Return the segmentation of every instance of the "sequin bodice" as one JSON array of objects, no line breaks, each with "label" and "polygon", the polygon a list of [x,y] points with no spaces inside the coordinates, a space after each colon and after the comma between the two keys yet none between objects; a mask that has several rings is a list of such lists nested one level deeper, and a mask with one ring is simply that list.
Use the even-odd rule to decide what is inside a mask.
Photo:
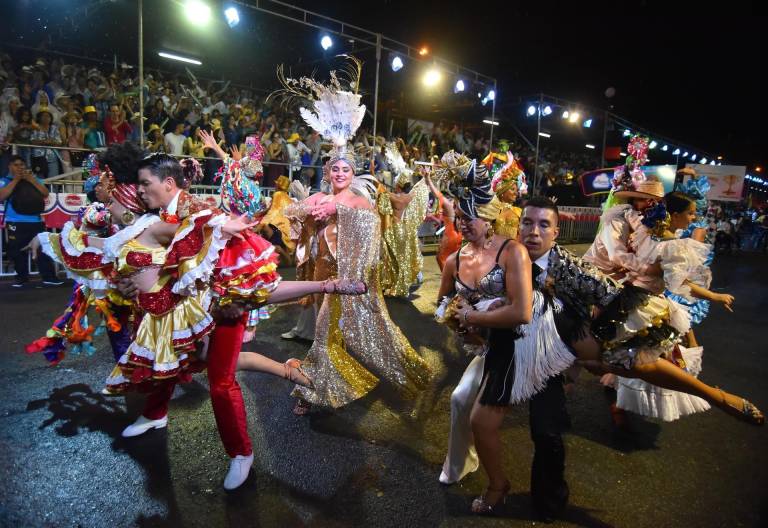
[{"label": "sequin bodice", "polygon": [[459,276],[460,261],[461,253],[457,254],[457,270],[455,280],[455,287],[457,294],[474,303],[481,300],[504,297],[506,289],[505,282],[505,273],[499,262],[500,255],[509,240],[506,240],[499,249],[494,267],[477,282],[477,288],[473,288],[464,283]]},{"label": "sequin bodice", "polygon": [[153,248],[144,246],[135,239],[127,241],[120,249],[118,255],[117,270],[120,275],[127,275],[135,272],[143,268],[154,266],[163,266],[166,256],[166,249],[162,247]]}]

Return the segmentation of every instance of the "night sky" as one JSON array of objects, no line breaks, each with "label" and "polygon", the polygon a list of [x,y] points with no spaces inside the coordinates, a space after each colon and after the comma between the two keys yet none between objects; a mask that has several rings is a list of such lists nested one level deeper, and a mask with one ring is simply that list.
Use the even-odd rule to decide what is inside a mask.
[{"label": "night sky", "polygon": [[[526,96],[541,92],[614,112],[647,129],[703,151],[724,156],[726,163],[747,164],[749,171],[768,162],[768,136],[765,132],[768,111],[763,100],[766,17],[733,12],[708,17],[671,13],[666,16],[650,16],[654,11],[643,3],[627,3],[621,15],[607,3],[587,14],[567,14],[550,4],[495,3],[374,1],[296,1],[292,3],[417,46],[427,44],[433,53],[499,79],[498,114],[508,121],[525,124]],[[203,59],[205,74],[262,83],[274,82],[274,66],[283,61],[297,73],[324,72],[333,60],[318,47],[319,31],[240,7],[242,22],[233,32],[221,20],[222,3],[210,1],[217,21],[207,30],[192,29],[182,18],[179,1],[145,0],[145,61],[148,66],[158,65],[155,53],[162,48],[190,54]],[[130,63],[136,63],[136,9],[133,1],[20,0],[3,2],[12,21],[6,42],[34,46],[47,37],[51,48],[83,48],[109,59],[114,54]],[[403,79],[411,64],[397,75],[382,63],[382,97],[410,89]],[[366,61],[364,87],[373,74],[373,51],[359,43],[340,42],[332,51],[351,51]],[[604,92],[612,86],[617,94],[609,100]],[[425,112],[436,101],[424,101]]]}]

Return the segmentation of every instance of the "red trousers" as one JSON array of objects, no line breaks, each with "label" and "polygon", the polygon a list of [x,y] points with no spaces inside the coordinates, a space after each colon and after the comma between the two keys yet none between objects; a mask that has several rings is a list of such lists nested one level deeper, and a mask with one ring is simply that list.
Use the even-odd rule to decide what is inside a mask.
[{"label": "red trousers", "polygon": [[[232,458],[238,455],[246,456],[252,454],[252,446],[247,430],[247,419],[241,389],[235,378],[237,363],[247,319],[247,313],[242,319],[218,321],[211,335],[208,351],[207,367],[212,405],[219,433],[227,454]],[[175,385],[169,383],[147,397],[143,414],[148,419],[159,419],[168,413],[168,404],[172,396]]]}]

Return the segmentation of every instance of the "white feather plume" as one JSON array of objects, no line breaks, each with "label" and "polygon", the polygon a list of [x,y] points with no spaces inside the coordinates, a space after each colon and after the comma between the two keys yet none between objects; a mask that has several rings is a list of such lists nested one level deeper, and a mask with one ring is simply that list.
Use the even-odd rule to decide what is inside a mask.
[{"label": "white feather plume", "polygon": [[387,142],[385,149],[385,156],[392,172],[396,175],[400,175],[405,173],[410,176],[413,172],[407,165],[395,143],[391,142]]},{"label": "white feather plume", "polygon": [[323,86],[323,90],[316,90],[317,100],[313,101],[312,109],[300,108],[300,115],[308,125],[338,147],[346,145],[347,141],[353,138],[356,131],[361,124],[365,114],[366,106],[360,104],[361,95],[345,91],[334,91]]}]

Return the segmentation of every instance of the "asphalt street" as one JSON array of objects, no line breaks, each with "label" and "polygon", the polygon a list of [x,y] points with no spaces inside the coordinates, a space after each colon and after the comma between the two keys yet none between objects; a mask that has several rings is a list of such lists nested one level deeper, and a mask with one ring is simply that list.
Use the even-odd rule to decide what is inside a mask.
[{"label": "asphalt street", "polygon": [[[139,415],[142,397],[108,398],[99,393],[113,362],[105,336],[95,338],[96,352],[92,357],[70,356],[57,367],[48,367],[42,357],[24,354],[23,345],[42,335],[67,302],[71,288],[13,290],[8,282],[0,283],[0,469],[0,525],[11,527],[156,527],[405,527],[532,526],[528,487],[532,447],[528,434],[527,405],[512,408],[504,425],[505,469],[513,489],[498,518],[479,518],[468,513],[471,500],[483,490],[485,480],[481,470],[451,488],[440,485],[437,479],[446,450],[451,393],[469,359],[458,352],[446,329],[434,323],[431,316],[439,279],[434,257],[426,256],[425,283],[407,300],[388,300],[390,315],[438,373],[433,386],[414,401],[402,401],[385,387],[337,412],[317,412],[302,418],[293,415],[288,381],[259,373],[240,373],[256,457],[250,478],[240,489],[227,494],[221,484],[229,464],[215,428],[205,374],[196,375],[194,383],[178,387],[170,411],[168,428],[123,440],[119,432]],[[755,527],[768,525],[768,429],[746,425],[716,410],[664,424],[631,416],[629,433],[613,429],[605,394],[595,378],[583,372],[568,400],[573,429],[567,434],[567,477],[571,490],[570,506],[557,526],[612,527]],[[716,306],[696,334],[705,347],[703,380],[746,396],[763,409],[768,409],[768,366],[765,343],[768,257],[760,253],[716,258],[713,289],[736,295],[735,314]],[[280,307],[243,349],[259,351],[281,361],[305,355],[308,343],[282,341],[278,335],[291,327],[299,308],[292,305]]]}]

